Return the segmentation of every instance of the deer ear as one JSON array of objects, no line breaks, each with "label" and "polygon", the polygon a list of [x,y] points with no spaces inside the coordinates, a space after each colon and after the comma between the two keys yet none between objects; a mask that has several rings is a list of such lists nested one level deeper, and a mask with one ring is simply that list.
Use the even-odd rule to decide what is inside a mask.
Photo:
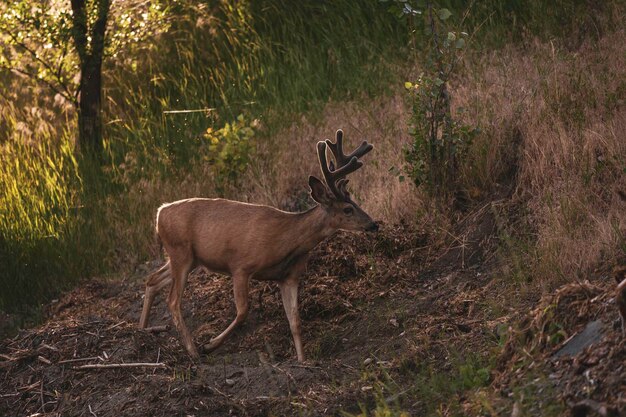
[{"label": "deer ear", "polygon": [[309,176],[309,185],[311,189],[311,195],[313,199],[317,202],[322,205],[329,206],[332,202],[332,197],[329,192],[325,184],[321,180],[314,176]]}]

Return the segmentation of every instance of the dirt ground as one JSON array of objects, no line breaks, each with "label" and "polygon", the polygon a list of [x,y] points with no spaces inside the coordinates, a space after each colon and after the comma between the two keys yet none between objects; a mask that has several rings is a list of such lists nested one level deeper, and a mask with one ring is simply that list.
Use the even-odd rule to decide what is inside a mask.
[{"label": "dirt ground", "polygon": [[[617,312],[612,301],[612,282],[600,274],[589,283],[572,285],[521,310],[509,306],[507,287],[497,278],[497,230],[488,210],[481,209],[469,214],[459,225],[459,237],[435,244],[428,235],[403,224],[387,225],[376,235],[340,234],[321,244],[312,254],[307,273],[300,285],[300,307],[306,363],[298,363],[276,285],[258,282],[252,283],[251,312],[245,324],[217,351],[203,355],[198,363],[191,362],[172,327],[157,332],[137,329],[146,274],[160,265],[157,261],[142,266],[131,276],[120,279],[93,279],[49,305],[45,323],[0,341],[0,416],[240,416],[295,415],[322,416],[389,408],[417,416],[430,413],[436,396],[426,396],[424,370],[453,382],[457,362],[469,357],[489,367],[484,383],[455,391],[449,398],[440,398],[439,415],[539,415],[553,409],[556,415],[626,415],[626,344],[616,324]],[[234,317],[230,278],[197,270],[189,278],[183,304],[184,316],[199,347],[226,327]],[[557,351],[592,320],[601,320],[604,329],[598,343],[571,356],[554,356]],[[163,297],[158,297],[151,316],[152,327],[171,323]],[[150,366],[118,368],[80,368],[85,365],[135,364],[144,362]]]}]

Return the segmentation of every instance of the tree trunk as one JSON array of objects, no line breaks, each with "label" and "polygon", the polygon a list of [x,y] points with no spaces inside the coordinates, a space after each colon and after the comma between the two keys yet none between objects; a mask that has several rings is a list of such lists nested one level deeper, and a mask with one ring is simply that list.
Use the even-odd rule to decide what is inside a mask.
[{"label": "tree trunk", "polygon": [[78,114],[78,141],[81,151],[88,153],[97,158],[100,158],[102,154],[102,127],[100,111],[101,107],[102,82],[101,71],[101,61],[93,57],[81,65],[80,96]]},{"label": "tree trunk", "polygon": [[103,159],[102,126],[101,116],[102,76],[102,62],[103,62],[107,23],[111,0],[97,0],[92,4],[94,21],[92,25],[89,25],[89,16],[87,12],[87,0],[71,0],[73,25],[72,34],[80,60],[80,84],[79,89],[80,93],[78,107],[78,145],[82,152],[99,160]]}]

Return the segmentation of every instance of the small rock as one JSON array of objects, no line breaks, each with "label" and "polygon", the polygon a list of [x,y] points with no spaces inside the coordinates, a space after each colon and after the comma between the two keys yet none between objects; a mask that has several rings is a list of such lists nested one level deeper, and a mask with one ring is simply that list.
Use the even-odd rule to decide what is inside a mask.
[{"label": "small rock", "polygon": [[365,365],[370,365],[368,364],[372,363],[372,359],[370,358],[366,358],[363,363]]},{"label": "small rock", "polygon": [[598,319],[587,324],[584,330],[568,340],[561,349],[556,352],[553,356],[555,359],[565,355],[574,356],[582,351],[589,346],[601,340],[604,336],[603,322]]},{"label": "small rock", "polygon": [[228,386],[234,386],[235,384],[235,380],[228,378],[224,380]]},{"label": "small rock", "polygon": [[371,386],[363,386],[362,388],[361,386],[361,391],[365,392],[368,391],[372,390],[374,388]]}]

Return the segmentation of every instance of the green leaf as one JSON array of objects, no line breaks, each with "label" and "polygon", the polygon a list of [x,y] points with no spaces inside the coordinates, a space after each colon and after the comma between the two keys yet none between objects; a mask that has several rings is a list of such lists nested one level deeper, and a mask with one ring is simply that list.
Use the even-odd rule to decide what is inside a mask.
[{"label": "green leaf", "polygon": [[437,13],[440,20],[444,21],[448,19],[452,14],[448,9],[444,8],[440,9],[439,9]]},{"label": "green leaf", "polygon": [[451,42],[456,40],[456,34],[453,32],[448,32],[447,36],[447,40]]},{"label": "green leaf", "polygon": [[463,49],[465,46],[465,39],[461,38],[458,38],[455,43],[455,47],[458,49]]}]

